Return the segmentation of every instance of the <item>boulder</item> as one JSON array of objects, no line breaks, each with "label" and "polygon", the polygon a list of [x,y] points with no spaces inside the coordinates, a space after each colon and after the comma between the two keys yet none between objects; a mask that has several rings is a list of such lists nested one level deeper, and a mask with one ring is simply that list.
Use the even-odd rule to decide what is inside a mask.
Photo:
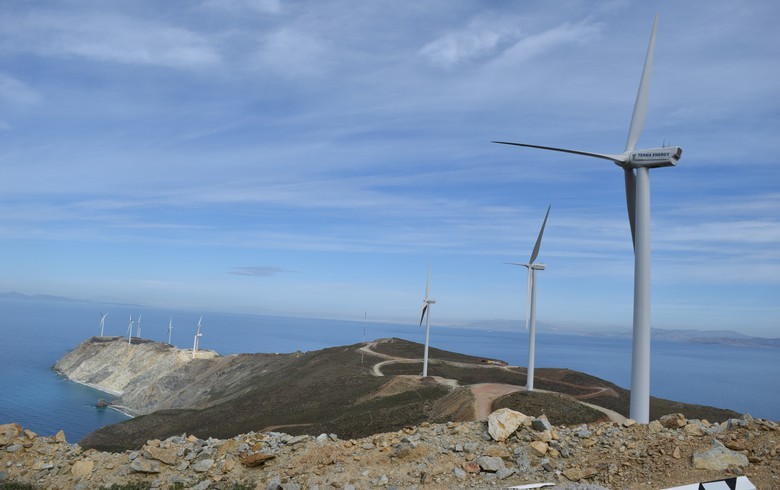
[{"label": "boulder", "polygon": [[534,419],[531,424],[532,428],[537,431],[550,431],[552,428],[552,426],[548,420],[546,415],[542,415]]},{"label": "boulder", "polygon": [[563,471],[564,476],[570,480],[575,482],[595,476],[599,472],[594,468],[589,467],[585,468],[572,467],[574,468],[568,468]]},{"label": "boulder", "polygon": [[87,459],[74,462],[71,468],[72,475],[76,478],[88,478],[91,474],[94,468],[94,461]]},{"label": "boulder", "polygon": [[130,463],[130,467],[131,471],[139,473],[153,474],[160,473],[160,469],[159,462],[155,461],[151,461],[146,459],[142,457],[137,457]]},{"label": "boulder", "polygon": [[177,460],[177,455],[176,450],[172,449],[163,449],[158,447],[152,446],[146,446],[144,449],[144,456],[149,459],[152,459],[160,461],[168,465],[174,465]]},{"label": "boulder", "polygon": [[549,446],[547,443],[540,441],[534,441],[530,443],[530,446],[533,450],[538,456],[543,456],[547,453]]},{"label": "boulder", "polygon": [[662,426],[668,428],[672,429],[676,429],[684,427],[687,423],[687,422],[683,414],[679,413],[662,416],[659,420]]},{"label": "boulder", "polygon": [[491,437],[497,441],[504,441],[516,431],[524,422],[528,417],[522,413],[506,408],[502,408],[490,414],[488,418],[488,431]]},{"label": "boulder", "polygon": [[478,464],[482,471],[494,473],[505,467],[504,463],[502,459],[498,457],[484,456],[480,456],[476,458],[477,465]]},{"label": "boulder", "polygon": [[268,461],[275,458],[275,455],[258,453],[246,457],[241,460],[241,464],[246,467],[256,467],[262,465]]},{"label": "boulder", "polygon": [[15,423],[6,424],[0,425],[0,447],[3,447],[12,444],[15,439],[22,433],[22,427]]},{"label": "boulder", "polygon": [[712,449],[699,453],[694,453],[693,458],[693,464],[694,468],[721,471],[736,467],[743,468],[749,465],[748,457],[742,453],[730,450],[717,440],[713,440],[712,445]]}]

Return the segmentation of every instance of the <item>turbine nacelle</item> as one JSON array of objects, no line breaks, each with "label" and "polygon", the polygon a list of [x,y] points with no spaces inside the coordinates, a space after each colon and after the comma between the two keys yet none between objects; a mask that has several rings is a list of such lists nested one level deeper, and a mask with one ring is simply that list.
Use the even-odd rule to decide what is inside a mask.
[{"label": "turbine nacelle", "polygon": [[[675,146],[667,147],[634,151],[629,154],[627,165],[631,168],[643,167],[652,168],[675,166],[681,157],[682,153],[682,148]],[[625,163],[620,166],[625,166]]]}]

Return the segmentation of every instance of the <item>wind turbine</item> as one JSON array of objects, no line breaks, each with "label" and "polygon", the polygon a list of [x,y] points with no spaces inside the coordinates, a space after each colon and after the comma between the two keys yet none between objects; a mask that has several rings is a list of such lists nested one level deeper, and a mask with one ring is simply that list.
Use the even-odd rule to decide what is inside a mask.
[{"label": "wind turbine", "polygon": [[104,328],[105,320],[108,315],[108,313],[104,314],[101,311],[100,313],[101,316],[100,321],[100,336],[103,337],[104,335]]},{"label": "wind turbine", "polygon": [[193,359],[195,358],[195,354],[197,351],[199,347],[199,338],[202,336],[201,331],[201,325],[202,317],[201,315],[197,324],[197,330],[196,334],[194,338],[193,357]]},{"label": "wind turbine", "polygon": [[650,149],[635,150],[647,113],[650,80],[658,20],[657,14],[653,26],[624,152],[619,154],[607,154],[511,142],[495,141],[497,143],[577,154],[611,161],[623,169],[626,193],[626,200],[635,258],[634,271],[634,295],[631,394],[630,401],[630,417],[640,423],[649,423],[650,351],[650,193],[649,170],[653,168],[675,166],[682,155],[682,148],[675,146]]},{"label": "wind turbine", "polygon": [[142,315],[139,315],[136,325],[137,325],[136,333],[136,337],[140,339],[141,337],[141,321]]},{"label": "wind turbine", "polygon": [[435,304],[436,300],[429,297],[430,281],[430,267],[429,265],[426,285],[425,298],[423,302],[421,319],[420,320],[420,326],[422,326],[423,319],[425,319],[426,331],[425,339],[424,358],[423,371],[422,376],[427,377],[429,343],[429,336],[430,330],[429,325],[430,309],[430,305]]},{"label": "wind turbine", "polygon": [[132,315],[130,315],[130,317],[128,329],[128,344],[131,344],[131,338],[133,326],[134,323],[132,319]]},{"label": "wind turbine", "polygon": [[538,264],[534,262],[538,255],[546,223],[552,205],[550,205],[543,221],[539,234],[528,263],[527,264],[517,263],[506,263],[528,268],[528,283],[526,313],[526,331],[529,331],[528,365],[527,370],[527,383],[526,387],[527,391],[533,391],[534,372],[535,360],[535,314],[536,310],[535,305],[536,288],[535,275],[536,270],[545,270],[545,264]]},{"label": "wind turbine", "polygon": [[172,326],[172,318],[173,317],[169,318],[168,337],[168,343],[170,346],[171,342]]}]

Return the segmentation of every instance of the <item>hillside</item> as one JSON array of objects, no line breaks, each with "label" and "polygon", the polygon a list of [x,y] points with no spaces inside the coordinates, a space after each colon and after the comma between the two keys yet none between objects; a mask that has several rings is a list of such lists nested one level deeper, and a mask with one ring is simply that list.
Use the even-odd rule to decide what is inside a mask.
[{"label": "hillside", "polygon": [[[369,343],[291,354],[246,354],[222,357],[210,352],[193,360],[190,351],[182,351],[168,345],[150,342],[129,343],[122,339],[91,338],[59,360],[54,369],[71,379],[114,391],[119,397],[113,402],[143,416],[95,431],[80,441],[81,447],[108,450],[137,449],[150,439],[162,439],[181,433],[196,433],[202,437],[229,438],[252,431],[281,430],[293,434],[335,433],[344,438],[357,438],[419,424],[482,419],[496,407],[509,407],[525,413],[546,413],[553,424],[572,424],[623,419],[628,410],[628,392],[606,381],[570,370],[538,369],[536,381],[539,391],[524,393],[525,370],[499,361],[432,349],[428,378],[420,378],[422,345],[398,339],[383,339]],[[679,412],[690,418],[721,421],[738,416],[732,411],[653,399],[651,410],[653,417]]]}]

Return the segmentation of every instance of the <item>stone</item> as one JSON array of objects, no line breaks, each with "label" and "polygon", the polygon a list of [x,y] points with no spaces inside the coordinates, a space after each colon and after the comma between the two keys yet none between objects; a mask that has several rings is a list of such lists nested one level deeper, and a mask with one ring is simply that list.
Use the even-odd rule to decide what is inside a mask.
[{"label": "stone", "polygon": [[511,458],[511,454],[505,446],[501,445],[492,445],[484,450],[482,453],[483,456],[489,456],[496,457],[504,459]]},{"label": "stone", "polygon": [[676,429],[684,427],[687,423],[687,422],[683,414],[679,413],[662,416],[659,421],[663,427],[672,429]]},{"label": "stone", "polygon": [[627,419],[622,422],[622,426],[627,428],[633,426],[637,424],[636,420],[632,419],[628,418],[630,419]]},{"label": "stone", "polygon": [[570,480],[575,482],[595,476],[599,472],[594,468],[578,468],[574,467],[563,470],[563,475]]},{"label": "stone", "polygon": [[64,432],[65,431],[61,430],[56,433],[54,437],[54,441],[58,443],[67,443],[66,437]]},{"label": "stone", "polygon": [[700,422],[696,421],[697,422],[690,422],[682,428],[687,436],[698,437],[706,435],[706,431],[704,426]]},{"label": "stone", "polygon": [[453,470],[453,472],[458,479],[461,480],[465,480],[467,476],[466,472],[463,469],[456,467]]},{"label": "stone", "polygon": [[547,453],[548,447],[549,447],[547,443],[540,441],[534,441],[530,443],[530,446],[534,452],[539,456],[543,456]]},{"label": "stone", "polygon": [[268,461],[275,458],[275,455],[267,454],[258,453],[251,455],[244,458],[240,461],[243,466],[248,467],[256,467],[264,464]]},{"label": "stone", "polygon": [[491,437],[497,441],[504,441],[516,431],[524,422],[528,417],[522,413],[506,408],[502,408],[490,414],[488,418],[488,431]]},{"label": "stone", "polygon": [[190,486],[190,490],[207,490],[211,487],[211,482],[209,480],[205,480],[201,482],[191,487]]},{"label": "stone", "polygon": [[16,443],[17,444],[12,444],[6,447],[6,451],[10,453],[14,453],[19,451],[24,447],[20,444]]},{"label": "stone", "polygon": [[537,440],[548,443],[553,440],[552,439],[552,435],[550,431],[548,430],[544,430],[539,432],[534,433],[532,437],[536,440]]},{"label": "stone", "polygon": [[499,469],[496,473],[497,478],[501,480],[503,480],[515,474],[516,470],[513,468],[508,468],[504,467]]},{"label": "stone", "polygon": [[482,471],[494,473],[496,472],[505,466],[503,460],[498,457],[484,456],[480,456],[476,458],[476,463],[478,464]]},{"label": "stone", "polygon": [[663,428],[663,426],[659,421],[655,420],[652,420],[648,425],[648,431],[651,433],[656,433],[660,432]]},{"label": "stone", "polygon": [[215,461],[212,459],[202,459],[192,464],[191,468],[195,471],[200,473],[207,472],[213,466]]},{"label": "stone", "polygon": [[94,461],[87,459],[74,462],[71,468],[71,472],[74,477],[79,479],[84,478],[90,477],[92,472],[94,468]]},{"label": "stone", "polygon": [[541,416],[533,419],[531,423],[532,428],[537,431],[551,431],[552,427],[546,415],[541,415]]},{"label": "stone", "polygon": [[25,429],[23,432],[24,437],[29,440],[33,440],[37,438],[37,434],[34,432],[28,429]]},{"label": "stone", "polygon": [[673,449],[672,457],[676,459],[680,459],[681,457],[681,451],[679,447],[680,446],[675,446],[674,451]]},{"label": "stone", "polygon": [[130,463],[130,467],[131,471],[140,473],[153,474],[160,473],[160,469],[159,462],[155,461],[151,461],[146,459],[142,457],[137,457]]},{"label": "stone", "polygon": [[22,431],[22,427],[15,423],[6,424],[0,425],[0,447],[3,447],[12,444],[15,439],[20,435]]},{"label": "stone", "polygon": [[693,458],[693,467],[697,469],[704,469],[722,471],[732,468],[743,468],[748,466],[749,462],[747,456],[739,452],[733,451],[727,448],[717,440],[713,440],[712,445],[712,449],[699,453],[694,453]]},{"label": "stone", "polygon": [[323,433],[321,434],[315,438],[315,443],[320,446],[324,445],[328,442],[329,438],[327,434]]},{"label": "stone", "polygon": [[464,462],[462,465],[463,470],[467,473],[471,473],[475,474],[480,472],[480,468],[478,464],[476,462],[472,461],[467,461],[469,462]]},{"label": "stone", "polygon": [[177,453],[175,449],[163,449],[158,447],[152,446],[145,447],[143,452],[145,457],[149,459],[154,459],[162,462],[168,465],[174,465],[177,460]]}]

